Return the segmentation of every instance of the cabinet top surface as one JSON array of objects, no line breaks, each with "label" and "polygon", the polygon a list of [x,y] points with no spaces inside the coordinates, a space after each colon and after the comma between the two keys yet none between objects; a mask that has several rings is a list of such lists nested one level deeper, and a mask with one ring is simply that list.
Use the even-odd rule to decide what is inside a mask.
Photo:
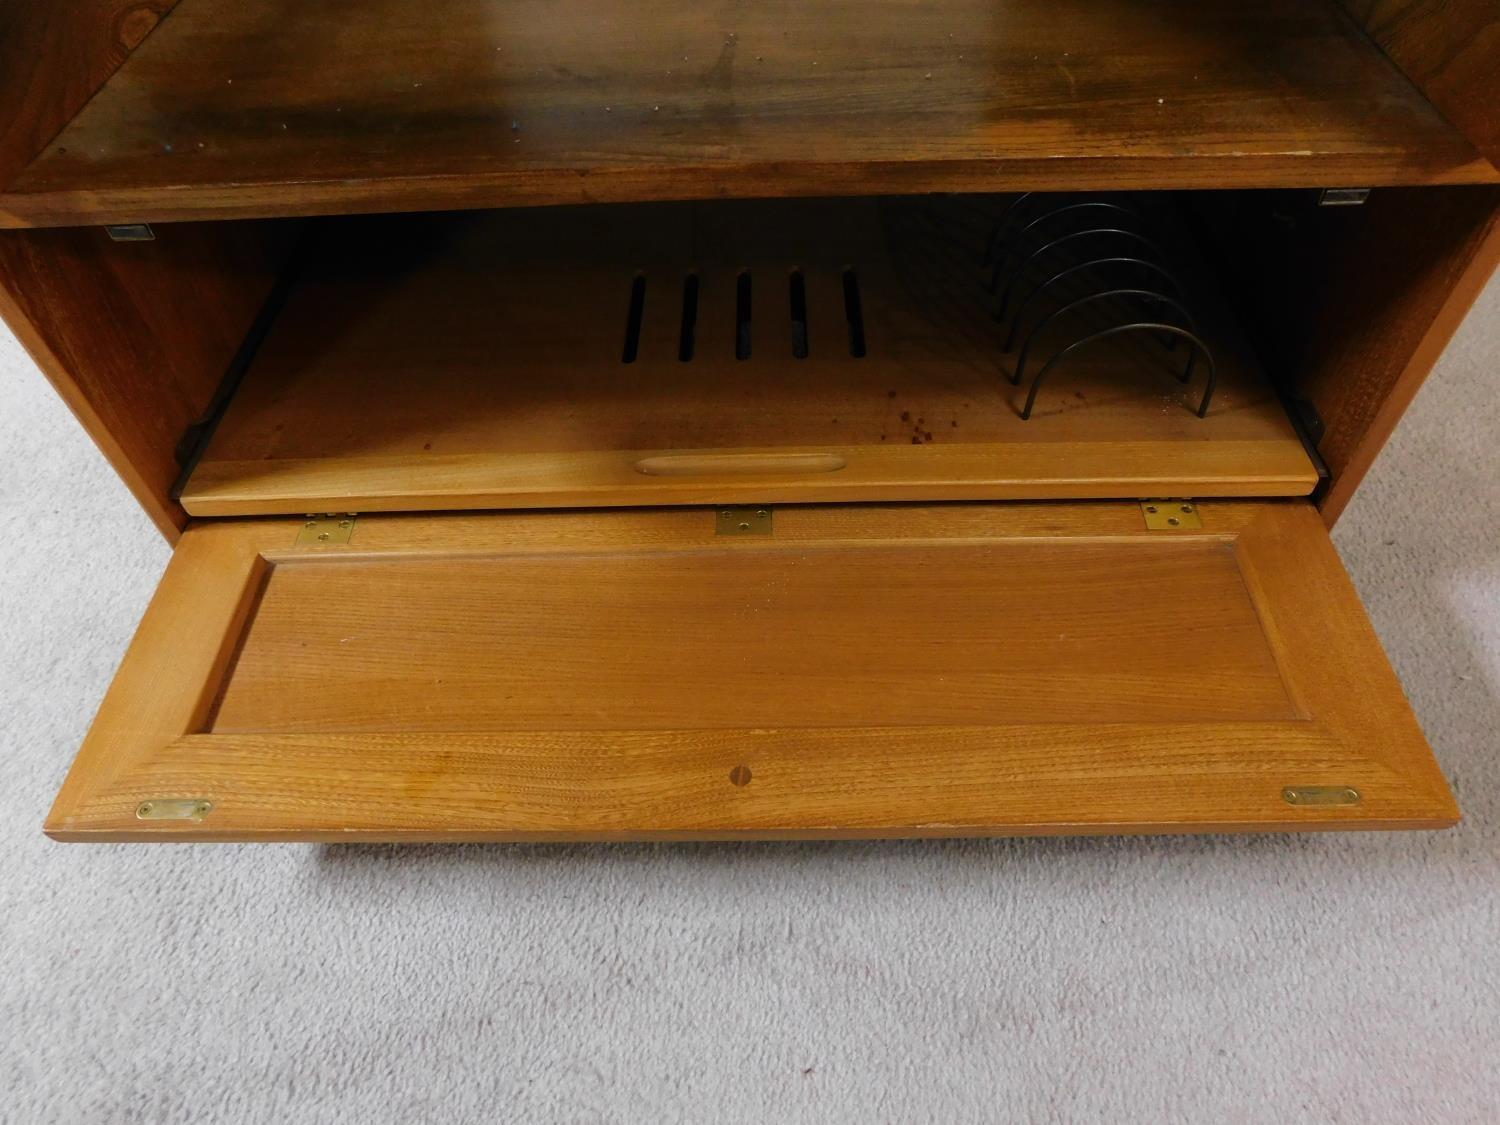
[{"label": "cabinet top surface", "polygon": [[1192,4],[1153,0],[885,0],[816,5],[775,2],[734,9],[670,0],[644,11],[610,0],[568,6],[527,0],[447,0],[419,5],[397,0],[182,0],[85,107],[0,195],[0,226],[736,195],[833,194],[1024,187],[1227,187],[1458,182],[1493,179],[1497,173],[1338,10],[1297,0]]}]

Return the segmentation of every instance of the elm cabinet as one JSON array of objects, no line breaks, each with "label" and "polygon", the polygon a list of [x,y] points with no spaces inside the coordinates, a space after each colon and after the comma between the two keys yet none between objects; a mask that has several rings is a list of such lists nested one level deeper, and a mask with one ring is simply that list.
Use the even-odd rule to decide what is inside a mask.
[{"label": "elm cabinet", "polygon": [[856,0],[841,4],[562,6],[524,1],[16,0],[0,17],[0,312],[176,550],[45,826],[59,840],[498,840],[904,836],[1447,827],[1460,813],[1327,535],[1500,256],[1500,13],[1490,1]]}]

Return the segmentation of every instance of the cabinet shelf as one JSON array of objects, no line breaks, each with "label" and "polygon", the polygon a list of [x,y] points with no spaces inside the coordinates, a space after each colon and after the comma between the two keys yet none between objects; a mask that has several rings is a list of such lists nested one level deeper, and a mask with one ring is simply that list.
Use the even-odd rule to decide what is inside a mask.
[{"label": "cabinet shelf", "polygon": [[[1114,308],[1079,300],[1067,316],[1043,316],[1038,300],[1002,319],[982,253],[1012,197],[722,201],[326,220],[309,242],[302,270],[180,493],[185,510],[197,517],[511,507],[826,501],[1308,495],[1318,473],[1174,211],[1128,198],[1175,274],[1174,304]],[[1210,348],[1216,388],[1203,418],[1210,364],[1200,361],[1184,383],[1188,350],[1162,332],[1107,335],[1067,354],[1023,415],[1046,358],[1113,324],[1165,317],[1179,305]],[[1013,286],[1016,307],[1058,268],[1054,263]],[[1022,372],[1023,338],[1032,340],[1030,367]],[[1054,201],[1035,209],[1069,218]],[[1025,327],[1007,347],[1017,314]]]},{"label": "cabinet shelf", "polygon": [[576,5],[488,0],[313,2],[293,5],[275,0],[182,0],[62,131],[0,193],[0,226],[26,226],[701,198],[947,191],[1370,185],[1494,182],[1500,175],[1337,7],[1297,0],[1248,4],[1167,0],[866,0],[836,5],[765,4],[723,10],[683,0],[654,5],[649,17],[615,0]]}]

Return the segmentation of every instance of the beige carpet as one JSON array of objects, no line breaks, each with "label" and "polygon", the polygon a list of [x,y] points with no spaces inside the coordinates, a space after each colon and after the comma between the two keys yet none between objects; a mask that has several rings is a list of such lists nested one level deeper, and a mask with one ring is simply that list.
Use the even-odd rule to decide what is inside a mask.
[{"label": "beige carpet", "polygon": [[1500,287],[1490,288],[1338,530],[1337,540],[1468,816],[1461,829],[1439,834],[1053,841],[643,847],[86,847],[49,844],[39,832],[45,811],[167,556],[166,548],[10,338],[0,334],[0,765],[5,813],[0,828],[0,1117],[7,1122],[933,1121],[1490,1122],[1500,1120],[1500,413]]}]

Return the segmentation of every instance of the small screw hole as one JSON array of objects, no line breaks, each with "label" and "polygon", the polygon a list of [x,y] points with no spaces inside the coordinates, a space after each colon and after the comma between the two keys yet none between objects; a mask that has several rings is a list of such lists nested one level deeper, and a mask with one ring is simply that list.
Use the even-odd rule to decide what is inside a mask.
[{"label": "small screw hole", "polygon": [[749,784],[752,778],[752,774],[749,767],[742,764],[735,767],[729,772],[729,779],[734,786],[742,787]]}]

